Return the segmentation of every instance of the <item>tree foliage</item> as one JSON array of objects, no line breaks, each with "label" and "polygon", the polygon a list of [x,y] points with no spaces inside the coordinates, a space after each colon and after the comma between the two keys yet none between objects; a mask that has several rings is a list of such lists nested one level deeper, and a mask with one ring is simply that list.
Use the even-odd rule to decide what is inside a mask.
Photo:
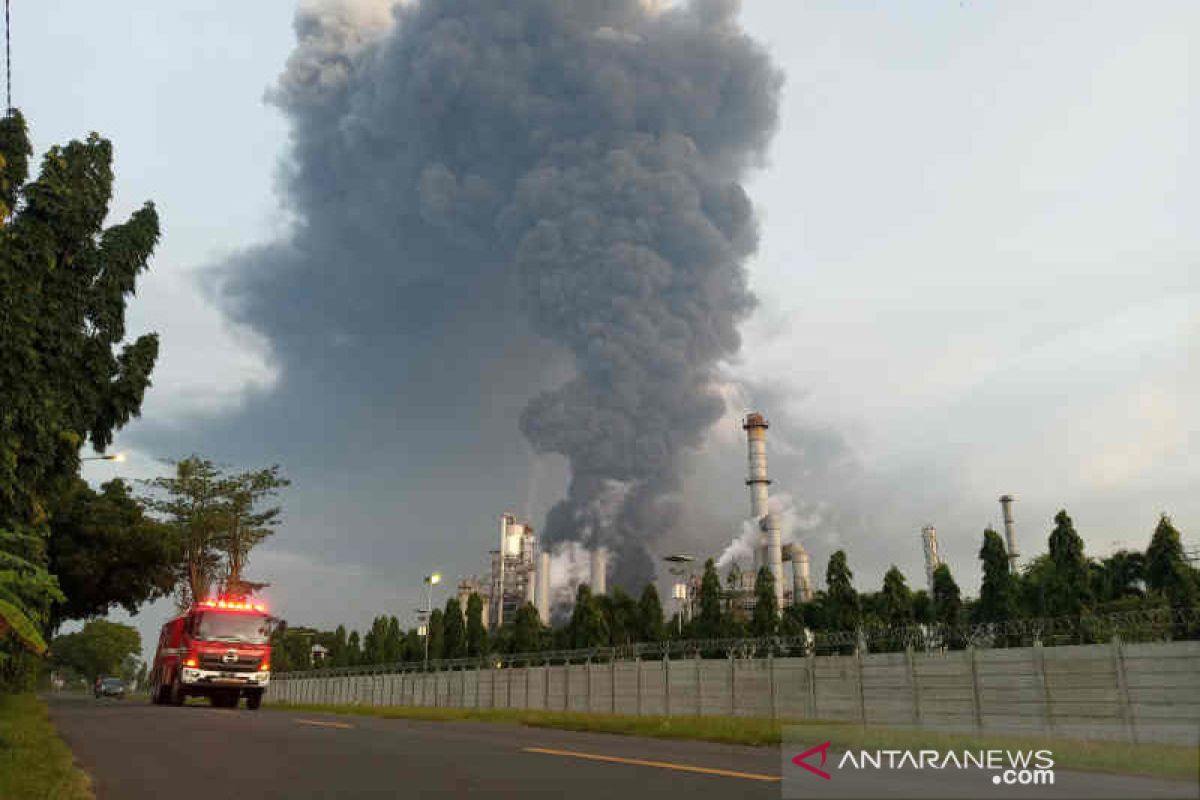
[{"label": "tree foliage", "polygon": [[467,655],[472,657],[484,655],[486,651],[486,629],[483,623],[483,605],[482,598],[477,592],[472,592],[468,597],[465,616],[466,632]]},{"label": "tree foliage", "polygon": [[751,623],[751,632],[757,636],[767,636],[775,634],[777,629],[779,616],[775,587],[774,575],[768,567],[762,566],[756,575],[755,586],[755,603]]},{"label": "tree foliage", "polygon": [[76,479],[56,500],[52,517],[49,550],[49,568],[57,577],[66,599],[54,609],[54,622],[102,616],[117,605],[133,615],[143,604],[168,595],[175,589],[179,546],[175,529],[145,515],[142,504],[131,493],[128,485],[119,479],[103,484],[97,493],[84,480]]},{"label": "tree foliage", "polygon": [[122,669],[141,652],[141,641],[139,632],[129,625],[101,620],[93,620],[86,623],[80,631],[58,636],[51,643],[52,662],[56,668],[70,669],[83,676],[91,677],[122,674]]},{"label": "tree foliage", "polygon": [[664,616],[658,592],[653,583],[649,583],[644,589],[638,603],[641,641],[654,642],[663,640],[666,634]]},{"label": "tree foliage", "polygon": [[0,681],[16,674],[10,661],[19,652],[44,650],[41,629],[49,623],[52,604],[64,599],[47,567],[48,521],[54,497],[79,471],[79,450],[86,441],[101,451],[110,445],[114,432],[139,413],[158,351],[158,338],[151,333],[126,342],[125,305],[159,238],[159,223],[153,205],[148,203],[124,222],[104,229],[112,192],[112,152],[110,143],[97,135],[46,150],[37,179],[27,183],[31,148],[23,116],[11,109],[0,121],[0,603]]},{"label": "tree foliage", "polygon": [[1145,561],[1146,582],[1150,588],[1166,597],[1171,605],[1182,606],[1194,604],[1197,593],[1197,584],[1195,572],[1185,559],[1180,535],[1169,516],[1164,513],[1160,517],[1147,550]]},{"label": "tree foliage", "polygon": [[853,586],[853,573],[848,564],[846,553],[842,550],[837,550],[831,555],[826,572],[826,582],[827,586],[825,604],[827,615],[826,625],[837,630],[852,630],[858,626],[861,616],[861,608],[859,596]]},{"label": "tree foliage", "polygon": [[907,585],[905,577],[896,566],[892,565],[885,575],[880,595],[881,615],[884,622],[893,625],[905,625],[912,624],[914,620],[913,601],[912,593]]},{"label": "tree foliage", "polygon": [[1060,510],[1054,518],[1055,526],[1049,537],[1049,557],[1051,569],[1045,594],[1046,610],[1051,615],[1078,615],[1091,601],[1090,575],[1082,539],[1075,530],[1071,519],[1065,510]]},{"label": "tree foliage", "polygon": [[1017,590],[1004,542],[999,533],[990,528],[984,530],[982,546],[979,552],[983,575],[979,600],[972,611],[975,621],[985,623],[1002,622],[1015,616],[1017,612]]},{"label": "tree foliage", "polygon": [[446,601],[444,612],[444,658],[458,658],[465,657],[467,650],[467,642],[464,616],[458,599],[453,597]]},{"label": "tree foliage", "polygon": [[947,564],[942,563],[934,571],[933,576],[932,609],[934,618],[937,622],[950,626],[957,626],[962,620],[962,611],[963,607],[960,589],[955,581]]},{"label": "tree foliage", "polygon": [[723,626],[722,619],[720,580],[713,559],[708,559],[705,563],[699,591],[699,612],[697,618],[698,634],[703,637],[715,637],[721,635]]}]

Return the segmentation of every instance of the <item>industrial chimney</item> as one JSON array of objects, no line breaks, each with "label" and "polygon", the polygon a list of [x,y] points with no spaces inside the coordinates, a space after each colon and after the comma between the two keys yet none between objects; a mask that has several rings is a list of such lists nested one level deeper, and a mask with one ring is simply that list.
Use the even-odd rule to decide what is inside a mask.
[{"label": "industrial chimney", "polygon": [[541,552],[537,570],[537,607],[542,623],[548,625],[550,621],[550,554],[546,552]]},{"label": "industrial chimney", "polygon": [[743,427],[747,432],[748,446],[748,477],[745,483],[750,487],[751,513],[763,532],[762,544],[757,550],[756,567],[766,565],[774,577],[777,608],[783,609],[783,575],[781,534],[778,519],[768,511],[768,487],[771,482],[767,475],[766,434],[768,423],[760,412],[746,415]]},{"label": "industrial chimney", "polygon": [[1006,494],[998,498],[1002,508],[1002,513],[1008,557],[1010,566],[1010,571],[1015,574],[1018,570],[1019,553],[1015,537],[1015,529],[1012,511],[1012,504],[1015,500],[1014,496]]},{"label": "industrial chimney", "polygon": [[933,596],[934,577],[934,571],[941,565],[935,527],[927,524],[922,530],[922,535],[927,583],[930,596]]},{"label": "industrial chimney", "polygon": [[591,579],[590,584],[593,595],[606,595],[607,552],[602,548],[598,546],[591,552]]}]

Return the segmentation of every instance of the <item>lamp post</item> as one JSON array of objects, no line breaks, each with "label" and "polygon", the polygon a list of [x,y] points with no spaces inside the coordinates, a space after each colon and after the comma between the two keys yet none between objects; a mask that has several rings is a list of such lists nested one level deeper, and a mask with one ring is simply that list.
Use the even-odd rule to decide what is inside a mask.
[{"label": "lamp post", "polygon": [[425,669],[428,670],[429,660],[429,627],[431,622],[432,602],[432,587],[441,581],[441,577],[440,573],[435,572],[424,577],[424,581],[427,586],[427,602],[424,611],[426,615],[426,620],[424,640],[424,659]]},{"label": "lamp post", "polygon": [[89,461],[109,461],[117,463],[121,463],[125,461],[126,457],[124,452],[117,452],[119,453],[108,454],[92,457],[84,457],[80,458],[80,462]]}]

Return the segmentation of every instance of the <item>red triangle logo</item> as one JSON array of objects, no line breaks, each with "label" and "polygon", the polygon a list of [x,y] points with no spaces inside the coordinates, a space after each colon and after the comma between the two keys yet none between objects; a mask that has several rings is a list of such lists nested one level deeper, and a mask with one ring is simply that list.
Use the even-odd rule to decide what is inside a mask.
[{"label": "red triangle logo", "polygon": [[824,767],[826,763],[828,751],[831,745],[831,741],[827,741],[808,750],[796,756],[792,759],[792,763],[817,775],[824,779],[831,780],[831,775],[823,770],[816,767],[806,762],[806,759],[818,753],[820,754],[820,766]]}]

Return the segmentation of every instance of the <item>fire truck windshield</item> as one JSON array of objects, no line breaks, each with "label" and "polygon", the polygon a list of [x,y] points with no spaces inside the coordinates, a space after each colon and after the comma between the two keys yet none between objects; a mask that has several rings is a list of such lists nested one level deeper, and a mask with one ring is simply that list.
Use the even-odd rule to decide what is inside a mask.
[{"label": "fire truck windshield", "polygon": [[198,639],[259,644],[266,643],[269,637],[269,618],[265,616],[246,614],[238,614],[214,612],[202,612],[197,618],[195,635]]}]

